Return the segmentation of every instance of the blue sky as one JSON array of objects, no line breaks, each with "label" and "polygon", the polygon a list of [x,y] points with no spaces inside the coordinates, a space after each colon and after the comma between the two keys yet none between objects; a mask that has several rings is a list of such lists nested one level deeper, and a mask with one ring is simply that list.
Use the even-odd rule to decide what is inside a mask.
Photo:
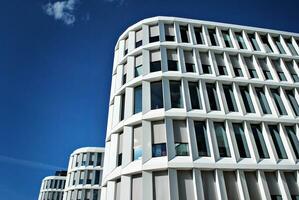
[{"label": "blue sky", "polygon": [[0,189],[1,199],[14,200],[36,200],[43,176],[52,175],[56,169],[66,168],[69,154],[76,148],[84,146],[103,146],[104,142],[114,46],[118,37],[127,27],[144,18],[158,15],[183,17],[231,23],[299,32],[298,15],[299,2],[295,0],[278,1],[274,0],[256,0],[246,1],[236,0],[216,1],[186,0],[182,1],[158,0],[64,0],[2,0],[0,8],[0,116]]}]

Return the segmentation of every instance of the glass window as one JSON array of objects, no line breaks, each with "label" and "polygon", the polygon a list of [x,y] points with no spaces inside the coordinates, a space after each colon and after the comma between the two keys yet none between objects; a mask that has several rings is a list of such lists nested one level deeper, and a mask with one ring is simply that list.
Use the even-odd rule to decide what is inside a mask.
[{"label": "glass window", "polygon": [[155,26],[150,26],[149,29],[150,35],[149,42],[152,43],[150,42],[155,42],[160,40],[159,37],[159,26],[157,25],[153,25]]},{"label": "glass window", "polygon": [[239,33],[235,33],[236,38],[239,46],[241,50],[242,49],[247,49],[246,44],[241,32],[237,32]]},{"label": "glass window", "polygon": [[[93,190],[92,196],[92,200],[98,200],[99,192],[99,190]],[[116,199],[119,200],[121,199]]]},{"label": "glass window", "polygon": [[272,60],[272,63],[277,73],[280,80],[281,81],[287,81],[286,77],[281,67],[280,62],[279,60]]},{"label": "glass window", "polygon": [[191,104],[192,109],[202,109],[200,98],[200,95],[199,86],[198,82],[188,82],[189,88],[189,92]]},{"label": "glass window", "polygon": [[134,114],[141,112],[142,112],[142,87],[141,85],[134,88]]},{"label": "glass window", "polygon": [[197,44],[204,44],[204,39],[202,29],[202,27],[195,27],[194,30],[196,41]]},{"label": "glass window", "polygon": [[191,51],[184,51],[184,58],[185,62],[186,72],[195,72],[195,65],[194,61],[193,52]]},{"label": "glass window", "polygon": [[263,71],[264,75],[266,79],[271,79],[271,80],[273,79],[270,71],[268,67],[268,65],[266,59],[258,59],[260,65]]},{"label": "glass window", "polygon": [[228,75],[227,69],[225,63],[224,59],[223,54],[215,54],[215,56],[218,68],[219,74],[220,75]]},{"label": "glass window", "polygon": [[201,171],[202,181],[204,184],[203,183],[204,199],[207,200],[214,200],[218,199],[217,194],[217,189],[215,176],[215,172],[213,171]]},{"label": "glass window", "polygon": [[156,50],[158,51],[151,51],[150,54],[150,72],[162,71],[161,70],[161,55],[160,50]]},{"label": "glass window", "polygon": [[153,200],[166,200],[170,199],[169,193],[170,195],[169,185],[169,181],[168,172],[166,171],[154,171],[153,174]]},{"label": "glass window", "polygon": [[295,97],[294,91],[292,90],[287,90],[285,91],[288,99],[291,105],[296,116],[299,116],[299,108],[298,103]]},{"label": "glass window", "polygon": [[83,153],[82,161],[81,166],[85,166],[86,165],[87,157],[87,153]]},{"label": "glass window", "polygon": [[233,123],[233,127],[234,133],[236,140],[239,152],[241,158],[250,158],[250,155],[246,139],[242,123]]},{"label": "glass window", "polygon": [[87,170],[87,177],[86,184],[92,184],[93,175],[93,171],[91,170]]},{"label": "glass window", "polygon": [[233,47],[229,33],[229,31],[222,31],[223,38],[225,43],[225,46],[228,48],[232,48]]},{"label": "glass window", "polygon": [[127,55],[128,51],[128,47],[129,39],[127,38],[126,37],[125,42],[124,55]]},{"label": "glass window", "polygon": [[123,66],[123,84],[122,82],[123,85],[126,84],[127,80],[127,67],[128,69],[127,65],[128,66],[126,62]]},{"label": "glass window", "polygon": [[240,65],[239,60],[237,55],[230,55],[230,58],[234,71],[236,77],[243,77],[243,73]]},{"label": "glass window", "polygon": [[212,74],[212,70],[209,58],[209,54],[206,52],[200,52],[200,58],[202,66],[203,73],[206,74]]},{"label": "glass window", "polygon": [[97,161],[96,166],[101,166],[102,158],[102,153],[97,153]]},{"label": "glass window", "polygon": [[85,200],[91,200],[91,190],[89,189],[85,189]]},{"label": "glass window", "polygon": [[196,199],[195,196],[194,192],[195,190],[193,180],[193,171],[191,170],[178,170],[177,173],[178,188],[179,198],[181,200],[192,200]]},{"label": "glass window", "polygon": [[140,125],[133,127],[133,159],[136,160],[140,160],[142,157],[143,152],[142,147],[142,126]]},{"label": "glass window", "polygon": [[165,125],[164,121],[156,121],[152,122],[152,157],[158,157],[165,156],[167,155],[166,144],[166,132]]},{"label": "glass window", "polygon": [[229,111],[232,112],[238,112],[238,110],[234,95],[232,85],[223,85],[223,88],[227,104],[228,108]]},{"label": "glass window", "polygon": [[142,61],[142,55],[139,55],[135,57],[135,67],[134,76],[137,77],[143,74]]},{"label": "glass window", "polygon": [[118,153],[117,166],[121,166],[122,164],[122,155],[123,141],[123,134],[121,133],[119,134],[118,145]]},{"label": "glass window", "polygon": [[296,134],[295,127],[293,126],[286,126],[285,128],[289,139],[292,146],[292,147],[297,159],[299,159],[299,143],[298,138]]},{"label": "glass window", "polygon": [[94,164],[95,158],[95,154],[94,153],[90,153],[89,164],[89,166],[93,166]]},{"label": "glass window", "polygon": [[162,81],[159,81],[155,82],[151,82],[150,86],[151,88],[151,108],[152,110],[155,109],[163,108],[164,107],[163,100],[162,83]]},{"label": "glass window", "polygon": [[292,61],[285,61],[285,64],[288,70],[291,75],[294,82],[299,82],[299,78],[297,73],[296,72]]},{"label": "glass window", "polygon": [[178,71],[178,63],[177,50],[175,49],[168,49],[167,52],[167,59],[168,67],[168,71]]},{"label": "glass window", "polygon": [[272,53],[273,51],[274,50],[270,47],[272,46],[270,45],[266,35],[261,35],[260,37],[264,46],[265,49],[267,53]]},{"label": "glass window", "polygon": [[125,108],[125,94],[124,92],[121,96],[121,105],[120,107],[121,111],[120,116],[120,120],[121,122],[124,118]]},{"label": "glass window", "polygon": [[188,139],[188,135],[187,131],[186,122],[185,120],[173,120],[173,126],[174,140],[175,144],[176,156],[189,156]]},{"label": "glass window", "polygon": [[260,51],[260,50],[257,40],[255,36],[255,34],[248,34],[249,39],[254,50],[255,51]]},{"label": "glass window", "polygon": [[267,62],[265,58],[261,59],[263,58],[259,58],[258,61],[262,69],[264,75],[267,80],[273,80],[271,73],[268,67]]},{"label": "glass window", "polygon": [[83,184],[84,178],[84,171],[83,170],[81,171],[80,172],[79,184]]},{"label": "glass window", "polygon": [[278,89],[271,89],[271,93],[276,105],[276,106],[278,110],[280,115],[287,115],[287,111],[286,110],[284,104],[282,100],[279,92]]},{"label": "glass window", "polygon": [[295,49],[295,48],[292,43],[291,39],[285,39],[285,41],[290,51],[293,56],[297,56],[298,54],[296,50]]},{"label": "glass window", "polygon": [[223,174],[224,179],[225,183],[225,185],[227,193],[227,199],[232,200],[237,200],[241,199],[240,196],[239,191],[237,178],[236,173],[235,171],[224,171]]},{"label": "glass window", "polygon": [[141,46],[142,46],[142,40],[143,38],[142,29],[138,30],[135,32],[136,41],[135,44],[135,48],[137,48]]},{"label": "glass window", "polygon": [[76,183],[77,175],[76,177],[77,173],[75,170],[73,173],[73,184],[71,185],[75,185]]},{"label": "glass window", "polygon": [[174,25],[172,24],[164,24],[165,32],[165,40],[168,41],[175,41],[175,36]]},{"label": "glass window", "polygon": [[189,35],[188,26],[182,26],[181,24],[180,29],[181,41],[184,43],[189,43],[189,40],[188,33]]},{"label": "glass window", "polygon": [[283,199],[281,194],[280,187],[278,184],[278,182],[277,178],[275,174],[275,172],[265,172],[265,174],[266,180],[271,197],[272,200],[281,200]]},{"label": "glass window", "polygon": [[269,158],[269,155],[267,149],[266,144],[264,140],[262,132],[261,127],[260,125],[254,124],[255,125],[251,125],[251,127],[254,138],[259,155],[259,157],[263,159],[264,158]]},{"label": "glass window", "polygon": [[217,37],[216,30],[214,29],[208,29],[208,32],[210,40],[212,46],[219,46],[219,43]]},{"label": "glass window", "polygon": [[299,188],[298,188],[296,171],[292,172],[284,172],[286,182],[290,193],[291,197],[292,200],[296,200],[299,199]]},{"label": "glass window", "polygon": [[244,58],[249,72],[251,78],[259,78],[257,72],[253,63],[253,61],[252,57],[246,57]]},{"label": "glass window", "polygon": [[77,193],[77,200],[81,200],[82,198],[82,190],[78,190]]},{"label": "glass window", "polygon": [[286,53],[280,41],[279,37],[273,37],[274,42],[276,45],[278,49],[280,54],[286,54]]},{"label": "glass window", "polygon": [[229,157],[231,156],[230,153],[228,142],[226,135],[225,126],[223,122],[214,122],[214,125],[216,137],[217,141],[218,149],[220,157]]},{"label": "glass window", "polygon": [[268,103],[265,93],[263,88],[255,88],[257,96],[259,100],[259,102],[263,112],[263,114],[272,114],[271,110]]},{"label": "glass window", "polygon": [[279,159],[286,159],[288,158],[286,152],[284,148],[284,146],[279,133],[278,129],[276,125],[269,125],[269,129],[271,137],[273,142]]},{"label": "glass window", "polygon": [[245,178],[249,194],[250,199],[255,200],[262,200],[261,195],[258,179],[256,173],[256,171],[245,171]]},{"label": "glass window", "polygon": [[98,185],[98,183],[99,185],[101,181],[100,180],[101,175],[99,170],[98,170],[96,171],[95,172],[95,179],[94,184]]},{"label": "glass window", "polygon": [[216,85],[213,83],[206,83],[207,94],[208,96],[210,107],[211,110],[220,110],[220,106],[217,93],[216,89]]},{"label": "glass window", "polygon": [[210,156],[210,154],[208,150],[208,143],[207,132],[205,122],[199,121],[194,121],[194,125],[196,137],[197,146],[198,150],[198,155],[201,156]]},{"label": "glass window", "polygon": [[136,174],[138,175],[133,175],[132,178],[131,192],[132,196],[131,200],[139,200],[143,199],[143,195],[141,194],[143,194],[142,190],[143,192],[142,179],[142,175],[140,174]]},{"label": "glass window", "polygon": [[250,95],[249,91],[248,86],[241,86],[240,89],[241,94],[244,105],[247,113],[255,113],[255,111]]},{"label": "glass window", "polygon": [[171,107],[174,108],[181,108],[185,107],[183,105],[181,89],[181,82],[179,81],[169,81],[170,87],[171,103]]}]

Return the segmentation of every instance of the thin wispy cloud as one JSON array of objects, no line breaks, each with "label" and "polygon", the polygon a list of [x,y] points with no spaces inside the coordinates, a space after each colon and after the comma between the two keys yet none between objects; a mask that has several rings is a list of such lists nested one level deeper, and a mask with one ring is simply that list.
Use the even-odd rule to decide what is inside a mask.
[{"label": "thin wispy cloud", "polygon": [[52,16],[53,16],[55,20],[57,20],[61,21],[67,25],[72,25],[76,20],[75,13],[74,15],[75,7],[79,2],[79,0],[67,0],[65,1],[57,1],[53,3],[50,3],[50,2],[43,6],[43,9],[47,15]]},{"label": "thin wispy cloud", "polygon": [[19,165],[24,167],[40,169],[45,170],[54,170],[63,169],[62,167],[51,165],[39,162],[27,160],[15,158],[2,155],[0,155],[0,163],[6,163],[10,164]]}]

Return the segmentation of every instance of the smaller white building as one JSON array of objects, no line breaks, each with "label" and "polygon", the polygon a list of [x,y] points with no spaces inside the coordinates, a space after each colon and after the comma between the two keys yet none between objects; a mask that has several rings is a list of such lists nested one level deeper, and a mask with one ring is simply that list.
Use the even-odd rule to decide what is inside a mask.
[{"label": "smaller white building", "polygon": [[101,192],[102,170],[103,161],[104,157],[104,148],[92,147],[84,147],[86,148],[81,148],[74,151],[70,156],[68,169],[65,188],[64,193],[63,200],[100,200]]},{"label": "smaller white building", "polygon": [[66,171],[57,171],[55,174],[55,176],[51,176],[45,177],[42,181],[40,192],[38,200],[62,200],[63,198],[63,194],[65,185],[66,177]]}]

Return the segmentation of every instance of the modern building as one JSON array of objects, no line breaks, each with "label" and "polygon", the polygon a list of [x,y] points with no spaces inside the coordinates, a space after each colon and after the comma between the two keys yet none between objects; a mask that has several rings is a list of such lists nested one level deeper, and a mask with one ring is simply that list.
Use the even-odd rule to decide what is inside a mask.
[{"label": "modern building", "polygon": [[139,22],[128,28],[120,37],[115,48],[105,152],[101,200],[174,200],[217,199],[221,200],[248,199],[299,199],[298,178],[299,166],[299,144],[298,140],[299,128],[299,90],[299,34],[266,29],[172,17],[153,17]]},{"label": "modern building", "polygon": [[57,171],[55,174],[55,176],[51,176],[45,177],[42,181],[40,192],[38,200],[61,200],[63,199],[63,195],[66,178],[66,171]]},{"label": "modern building", "polygon": [[84,147],[86,148],[81,148],[74,151],[71,155],[69,160],[69,164],[67,173],[66,184],[64,191],[64,195],[63,200],[100,200],[101,192],[102,170],[103,161],[104,157],[104,148],[96,147]]}]

